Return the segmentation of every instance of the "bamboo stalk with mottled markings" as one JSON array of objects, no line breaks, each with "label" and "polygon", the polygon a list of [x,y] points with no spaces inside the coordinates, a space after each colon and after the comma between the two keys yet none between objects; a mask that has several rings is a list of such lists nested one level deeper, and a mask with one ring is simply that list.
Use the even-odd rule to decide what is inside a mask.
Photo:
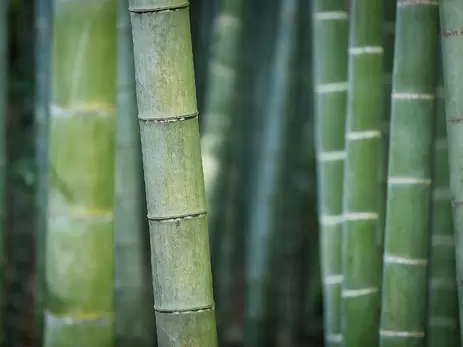
[{"label": "bamboo stalk with mottled markings", "polygon": [[319,210],[321,267],[321,273],[323,286],[325,342],[326,346],[338,346],[342,343],[341,324],[342,252],[342,203],[345,149],[345,124],[348,86],[347,75],[348,15],[347,7],[344,0],[315,0],[313,4],[312,16],[313,24],[314,77],[315,91],[316,147],[318,160],[317,165],[317,180],[319,187]]},{"label": "bamboo stalk with mottled markings", "polygon": [[372,346],[378,346],[378,332],[380,303],[381,261],[381,253],[377,243],[377,235],[380,191],[379,176],[381,149],[381,133],[380,129],[382,104],[382,56],[383,52],[381,31],[383,0],[350,0],[349,55],[348,75],[349,83],[346,128],[346,158],[344,174],[344,190],[343,211],[344,219],[342,247],[343,251],[342,321],[343,329],[343,342],[345,347]]},{"label": "bamboo stalk with mottled markings", "polygon": [[48,224],[46,238],[46,283],[45,346],[113,346],[113,227],[115,110],[116,87],[116,18],[117,2],[113,0],[97,0],[72,1],[54,0],[52,86],[50,123],[48,211]]},{"label": "bamboo stalk with mottled markings", "polygon": [[427,347],[459,346],[459,328],[457,294],[457,288],[455,278],[455,246],[453,234],[452,209],[450,200],[449,179],[448,150],[445,116],[445,103],[443,85],[442,71],[440,70],[439,86],[437,89],[434,125],[435,129],[432,186],[432,211],[430,264],[428,286],[429,294],[427,324]]},{"label": "bamboo stalk with mottled markings", "polygon": [[381,346],[387,347],[400,346],[424,346],[427,300],[427,282],[429,250],[432,150],[434,103],[436,83],[436,57],[438,18],[438,8],[435,3],[410,0],[397,0],[396,34],[391,112],[387,202],[384,257],[382,304],[380,334]]},{"label": "bamboo stalk with mottled markings", "polygon": [[158,340],[159,347],[190,346],[216,347],[217,343],[211,275],[205,191],[202,168],[194,78],[188,2],[184,0],[129,0],[134,48],[135,72],[147,206],[150,231],[154,298]]},{"label": "bamboo stalk with mottled markings", "polygon": [[[463,318],[463,253],[459,250],[463,249],[463,173],[461,169],[463,166],[463,158],[461,154],[463,150],[463,98],[461,92],[463,85],[463,68],[460,57],[463,57],[463,3],[458,0],[440,0],[440,16],[441,40],[443,55],[443,68],[445,91],[445,110],[447,124],[447,128],[450,176],[450,186],[451,200],[453,207],[453,219],[454,235],[456,251],[456,277],[458,293],[459,311],[459,318],[461,323]],[[463,330],[460,329],[460,343],[463,343]]]}]

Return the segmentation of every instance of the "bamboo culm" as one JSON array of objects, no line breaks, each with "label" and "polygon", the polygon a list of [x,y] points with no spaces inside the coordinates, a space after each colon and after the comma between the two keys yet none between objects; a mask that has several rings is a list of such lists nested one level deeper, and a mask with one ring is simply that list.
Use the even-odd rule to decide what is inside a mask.
[{"label": "bamboo culm", "polygon": [[[463,36],[461,30],[463,27],[463,2],[456,0],[442,0],[439,2],[440,18],[441,40],[443,55],[443,74],[445,89],[445,111],[447,127],[450,179],[450,187],[451,201],[453,208],[453,219],[454,235],[456,251],[456,279],[458,291],[459,319],[461,323],[463,320],[463,287],[461,284],[463,280],[463,253],[459,250],[463,249],[463,174],[461,170],[463,166],[463,158],[461,154],[463,147],[463,126],[461,110],[463,109],[463,99],[461,92],[463,85],[463,67],[460,59],[456,58],[463,56]],[[463,343],[463,330],[460,330],[460,343]]]},{"label": "bamboo culm", "polygon": [[348,82],[347,76],[348,15],[345,0],[315,0],[313,4],[313,40],[314,66],[316,134],[317,170],[317,182],[319,186],[319,214],[320,236],[321,272],[323,286],[325,341],[326,346],[336,346],[342,343],[341,326],[342,251],[342,203],[345,149],[345,126]]},{"label": "bamboo culm", "polygon": [[386,222],[383,267],[383,283],[380,334],[381,347],[405,346],[425,346],[425,336],[427,305],[427,285],[429,246],[433,124],[435,91],[436,87],[438,8],[434,2],[418,2],[414,0],[398,0],[397,5],[396,33],[391,111],[391,115]]},{"label": "bamboo culm", "polygon": [[49,153],[48,222],[46,237],[46,300],[44,346],[113,346],[113,213],[114,191],[114,162],[116,75],[116,22],[117,2],[113,0],[97,0],[72,1],[54,0],[52,83],[50,114]]},{"label": "bamboo culm", "polygon": [[43,319],[44,299],[43,295],[44,289],[45,269],[44,265],[45,261],[45,239],[47,223],[48,167],[48,144],[49,122],[50,84],[50,71],[52,42],[51,37],[52,5],[52,0],[35,0],[36,45],[35,59],[35,119],[36,141],[36,170],[37,174],[36,191],[36,275],[35,279],[36,289],[35,301],[36,303],[35,313],[36,317],[36,334],[37,346],[43,346]]},{"label": "bamboo culm", "polygon": [[211,275],[205,189],[202,168],[193,65],[188,2],[184,0],[129,0],[129,9],[131,18],[134,49],[135,73],[148,218],[150,231],[154,298],[158,343],[159,347],[193,346],[216,347],[217,343]]},{"label": "bamboo culm", "polygon": [[445,117],[445,104],[442,72],[439,68],[439,83],[436,92],[436,101],[434,126],[435,130],[433,143],[434,147],[432,182],[432,199],[431,246],[428,288],[429,287],[427,325],[427,347],[460,346],[457,292],[457,284],[455,280],[455,245],[453,233],[452,208],[450,199],[449,182],[448,147]]},{"label": "bamboo culm", "polygon": [[349,83],[346,128],[346,158],[344,176],[343,217],[344,221],[342,246],[343,260],[342,310],[343,346],[348,347],[369,346],[373,347],[378,345],[378,332],[380,305],[381,255],[377,242],[379,208],[378,204],[381,192],[379,181],[379,173],[381,150],[382,72],[382,10],[383,0],[351,0],[348,57],[348,75]]},{"label": "bamboo culm", "polygon": [[254,200],[249,222],[250,234],[247,241],[246,270],[246,297],[244,317],[245,331],[245,346],[259,347],[265,344],[265,334],[271,334],[270,329],[265,327],[269,312],[269,291],[274,290],[271,286],[271,275],[273,271],[275,239],[276,218],[279,211],[278,194],[281,190],[281,178],[283,166],[282,157],[284,148],[286,123],[285,110],[287,100],[290,77],[290,65],[295,47],[296,29],[296,15],[298,7],[298,0],[286,0],[281,3],[274,58],[270,93],[266,107],[266,114],[261,123],[262,130],[260,151],[256,168]]},{"label": "bamboo culm", "polygon": [[137,110],[132,37],[127,0],[119,0],[118,27],[118,81],[117,110],[116,151],[115,202],[115,332],[116,340],[119,346],[152,346],[154,334],[154,321],[152,317],[153,296],[151,283],[147,225],[145,221],[146,209],[144,194],[142,164],[139,127],[137,119]]}]

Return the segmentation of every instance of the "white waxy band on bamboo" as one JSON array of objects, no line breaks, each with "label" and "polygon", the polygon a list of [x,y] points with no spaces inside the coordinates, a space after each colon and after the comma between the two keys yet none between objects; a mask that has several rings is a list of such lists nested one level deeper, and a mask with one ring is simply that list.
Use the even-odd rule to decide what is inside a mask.
[{"label": "white waxy band on bamboo", "polygon": [[321,225],[324,226],[336,226],[344,223],[344,217],[341,213],[341,215],[325,215],[321,216],[320,221]]},{"label": "white waxy band on bamboo", "polygon": [[51,117],[61,118],[62,117],[69,117],[86,115],[87,114],[93,116],[114,116],[115,108],[106,107],[98,105],[92,106],[94,105],[85,105],[85,107],[62,107],[52,103],[49,105],[50,109],[50,113]]},{"label": "white waxy band on bamboo", "polygon": [[456,279],[451,277],[433,277],[435,278],[431,278],[430,285],[432,290],[443,290],[441,289],[450,290],[456,290]]},{"label": "white waxy band on bamboo", "polygon": [[425,259],[415,259],[402,257],[389,254],[385,253],[384,258],[384,262],[387,263],[391,264],[412,265],[427,265],[429,260]]},{"label": "white waxy band on bamboo", "polygon": [[433,235],[432,238],[432,246],[436,246],[436,247],[440,246],[447,247],[451,247],[455,246],[455,244],[454,239],[452,235]]},{"label": "white waxy band on bamboo", "polygon": [[379,289],[376,287],[367,287],[369,288],[355,289],[346,289],[342,291],[342,297],[348,298],[357,297],[374,294],[379,292]]},{"label": "white waxy band on bamboo", "polygon": [[342,335],[340,334],[334,334],[330,333],[332,334],[327,334],[325,338],[326,340],[326,342],[333,343],[342,343]]},{"label": "white waxy band on bamboo", "polygon": [[449,188],[448,187],[445,187],[441,188],[435,188],[432,192],[432,199],[435,201],[446,201],[451,199],[451,193]]},{"label": "white waxy band on bamboo", "polygon": [[449,317],[441,316],[432,316],[429,318],[429,322],[430,326],[434,327],[445,328],[456,328],[457,326],[457,320],[453,318]]},{"label": "white waxy band on bamboo", "polygon": [[322,21],[333,20],[347,20],[348,18],[348,13],[344,11],[327,11],[323,12],[315,12],[313,15],[313,19]]},{"label": "white waxy band on bamboo", "polygon": [[325,276],[323,280],[323,283],[326,285],[332,285],[341,284],[343,281],[343,275],[341,274],[339,275],[333,275]]},{"label": "white waxy band on bamboo", "polygon": [[346,212],[343,217],[345,221],[360,221],[373,220],[377,220],[379,216],[378,213],[366,212]]},{"label": "white waxy band on bamboo", "polygon": [[431,101],[435,99],[435,94],[417,93],[399,92],[396,92],[392,93],[392,99],[397,100],[403,101],[414,100],[429,100]]},{"label": "white waxy band on bamboo", "polygon": [[400,331],[384,330],[380,330],[379,334],[380,334],[381,337],[392,337],[390,338],[397,337],[401,337],[405,338],[409,337],[420,338],[424,338],[425,334],[424,332],[414,331]]},{"label": "white waxy band on bamboo", "polygon": [[446,138],[440,138],[435,140],[433,145],[435,151],[447,150],[448,148],[448,139]]},{"label": "white waxy band on bamboo", "polygon": [[110,314],[103,314],[99,316],[84,318],[78,318],[70,316],[63,315],[63,316],[59,315],[55,315],[45,309],[44,313],[47,325],[53,326],[74,325],[91,325],[89,324],[95,325],[99,324],[103,325],[112,323],[114,317]]},{"label": "white waxy band on bamboo", "polygon": [[227,14],[222,14],[217,17],[217,25],[220,27],[228,29],[230,27],[239,28],[242,24],[240,19],[234,16]]},{"label": "white waxy band on bamboo", "polygon": [[319,94],[324,94],[340,92],[344,92],[348,90],[348,82],[335,82],[331,83],[324,83],[315,85],[315,92]]},{"label": "white waxy band on bamboo", "polygon": [[380,138],[381,136],[381,132],[376,130],[368,130],[366,131],[348,132],[346,135],[346,140],[352,140],[350,141],[361,140],[365,140],[369,139]]},{"label": "white waxy band on bamboo", "polygon": [[397,5],[398,7],[407,6],[420,5],[424,5],[439,6],[439,2],[434,0],[401,0],[403,1],[398,1]]},{"label": "white waxy band on bamboo", "polygon": [[361,46],[359,47],[349,47],[348,51],[350,55],[362,55],[379,54],[383,54],[383,47],[381,46]]},{"label": "white waxy band on bamboo", "polygon": [[345,160],[346,156],[346,152],[344,151],[332,151],[328,152],[319,152],[317,156],[318,161],[321,162],[340,161]]},{"label": "white waxy band on bamboo", "polygon": [[217,60],[211,63],[211,67],[217,75],[228,78],[232,78],[235,77],[236,72],[235,69],[231,68],[232,67],[227,66]]},{"label": "white waxy band on bamboo", "polygon": [[421,184],[428,185],[432,183],[432,180],[428,178],[424,178],[406,177],[388,177],[388,184],[395,185],[404,185]]}]

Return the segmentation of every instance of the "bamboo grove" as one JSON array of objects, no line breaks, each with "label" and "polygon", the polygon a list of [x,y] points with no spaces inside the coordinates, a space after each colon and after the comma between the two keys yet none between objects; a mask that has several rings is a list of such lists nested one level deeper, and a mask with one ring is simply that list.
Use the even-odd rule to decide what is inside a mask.
[{"label": "bamboo grove", "polygon": [[463,127],[463,2],[459,0],[32,0],[0,0],[0,275],[0,346],[91,347],[239,347],[432,347],[463,346],[463,249]]}]

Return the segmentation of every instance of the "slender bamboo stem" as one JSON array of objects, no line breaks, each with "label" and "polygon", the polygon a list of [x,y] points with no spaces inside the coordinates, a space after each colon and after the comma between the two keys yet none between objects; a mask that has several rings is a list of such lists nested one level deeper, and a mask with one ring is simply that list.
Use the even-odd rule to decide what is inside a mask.
[{"label": "slender bamboo stem", "polygon": [[383,52],[381,31],[382,21],[382,0],[351,0],[350,5],[349,62],[348,72],[349,82],[346,129],[346,158],[344,176],[343,227],[343,284],[342,288],[343,308],[343,342],[345,347],[378,346],[378,332],[380,303],[381,253],[377,243],[377,238],[380,190],[379,175],[381,148],[381,135],[380,126],[382,105],[381,101],[382,87],[382,56]]},{"label": "slender bamboo stem", "polygon": [[36,306],[35,310],[36,318],[36,336],[37,346],[43,346],[43,318],[44,300],[43,296],[45,275],[45,239],[47,224],[47,205],[48,183],[48,144],[49,122],[50,84],[50,72],[52,41],[51,36],[52,6],[52,0],[35,0],[36,47],[35,58],[35,70],[36,76],[35,83],[35,120],[36,142],[36,170],[37,174],[36,191],[36,260],[35,282],[36,288],[35,300]]},{"label": "slender bamboo stem", "polygon": [[186,346],[184,345],[211,347],[218,346],[215,323],[204,182],[202,168],[194,78],[188,3],[186,0],[129,0],[134,47],[135,69],[145,184],[150,230],[155,310],[159,347]]},{"label": "slender bamboo stem", "polygon": [[448,146],[445,117],[445,104],[442,72],[440,68],[439,83],[436,94],[436,105],[435,109],[436,115],[434,123],[435,132],[434,137],[434,142],[432,198],[431,251],[430,258],[430,266],[428,286],[429,290],[427,325],[427,347],[456,346],[460,345],[458,313],[457,288],[455,277],[455,245],[453,233],[452,208],[450,198],[449,181]]},{"label": "slender bamboo stem", "polygon": [[319,215],[320,233],[321,273],[323,285],[324,306],[325,344],[329,346],[340,345],[342,340],[341,327],[342,246],[342,202],[345,150],[345,125],[348,81],[347,76],[348,16],[345,0],[315,0],[313,4],[313,11],[312,15],[313,25],[314,77],[315,88],[316,146],[318,160],[317,171],[319,190]]},{"label": "slender bamboo stem", "polygon": [[113,228],[115,109],[116,89],[116,22],[117,2],[113,0],[88,0],[72,1],[54,0],[52,99],[50,111],[50,179],[48,195],[48,228],[46,238],[46,284],[47,288],[45,346],[113,346]]},{"label": "slender bamboo stem", "polygon": [[384,258],[382,304],[380,334],[381,346],[424,346],[427,304],[427,282],[429,250],[429,229],[430,215],[433,122],[436,81],[436,57],[438,18],[437,2],[408,0],[397,0],[396,34],[391,114],[387,202]]},{"label": "slender bamboo stem", "polygon": [[[458,291],[459,319],[463,323],[463,286],[461,285],[463,280],[463,253],[460,251],[463,247],[463,216],[462,212],[463,200],[463,174],[461,170],[463,166],[463,158],[461,154],[461,150],[463,145],[463,126],[461,110],[463,109],[463,98],[461,94],[463,77],[463,66],[459,57],[463,56],[463,33],[461,29],[463,28],[463,2],[456,0],[440,0],[440,20],[443,57],[443,70],[445,90],[445,110],[447,125],[448,146],[450,174],[450,186],[451,200],[453,208],[453,222],[456,253],[456,278]],[[463,343],[463,330],[460,330],[460,343]]]},{"label": "slender bamboo stem", "polygon": [[281,177],[283,166],[282,158],[285,140],[286,119],[284,109],[286,105],[288,94],[288,86],[290,79],[290,64],[295,46],[296,30],[296,16],[298,5],[298,0],[284,0],[281,4],[273,66],[271,88],[265,116],[262,123],[261,147],[256,168],[255,192],[250,220],[250,233],[247,246],[247,272],[246,277],[247,291],[244,318],[245,322],[245,346],[259,347],[265,343],[265,334],[271,333],[265,327],[267,316],[269,312],[269,300],[268,294],[273,268],[275,240],[276,219],[279,205],[278,196],[281,189]]},{"label": "slender bamboo stem", "polygon": [[144,197],[144,191],[139,126],[137,120],[137,111],[132,36],[127,0],[119,0],[118,29],[118,86],[117,109],[115,203],[115,333],[118,346],[152,346],[154,323],[152,316],[153,297],[152,293],[151,278],[148,274],[150,263],[147,254],[150,248],[146,245],[149,241],[145,220],[146,208]]}]

